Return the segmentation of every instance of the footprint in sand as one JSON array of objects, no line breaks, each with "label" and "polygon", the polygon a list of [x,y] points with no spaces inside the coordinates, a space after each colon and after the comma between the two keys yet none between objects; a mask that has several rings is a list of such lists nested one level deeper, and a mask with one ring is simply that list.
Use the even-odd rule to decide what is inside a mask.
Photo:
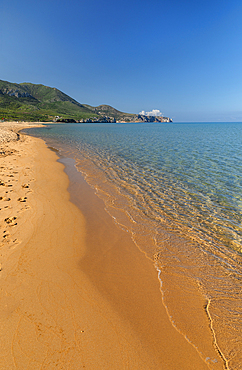
[{"label": "footprint in sand", "polygon": [[1,195],[0,200],[6,201],[10,201],[12,199],[7,197],[2,197]]},{"label": "footprint in sand", "polygon": [[23,187],[21,188],[29,188],[29,184],[25,184],[21,186]]},{"label": "footprint in sand", "polygon": [[14,223],[17,218],[18,217],[12,216],[14,217],[9,217],[5,218],[4,222],[5,221],[8,225],[9,223],[9,226],[16,226],[17,224],[18,223]]},{"label": "footprint in sand", "polygon": [[27,198],[28,197],[21,197],[17,199],[19,200],[17,201],[22,202],[26,202]]},{"label": "footprint in sand", "polygon": [[3,234],[3,238],[6,239],[10,237],[10,233],[6,230],[4,230]]},{"label": "footprint in sand", "polygon": [[10,236],[11,236],[9,232],[5,230],[3,233],[2,238],[2,242],[5,243],[7,242],[8,244],[10,240]]}]

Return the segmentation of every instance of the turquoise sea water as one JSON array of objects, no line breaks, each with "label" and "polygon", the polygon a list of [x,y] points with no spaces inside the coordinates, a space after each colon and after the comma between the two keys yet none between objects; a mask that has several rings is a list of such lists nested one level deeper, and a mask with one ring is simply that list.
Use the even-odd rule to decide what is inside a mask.
[{"label": "turquoise sea water", "polygon": [[[129,231],[137,245],[153,259],[161,279],[167,270],[176,271],[177,276],[186,276],[198,286],[207,301],[206,309],[211,322],[211,330],[218,350],[222,355],[227,369],[242,369],[242,293],[241,289],[242,269],[242,123],[212,123],[184,124],[88,124],[54,125],[26,130],[30,134],[45,139],[47,144],[58,149],[63,156],[75,158],[77,167],[84,175],[87,181],[104,201],[107,210],[120,226]],[[168,312],[172,312],[172,307],[167,303]],[[179,320],[174,324],[179,328]]]}]

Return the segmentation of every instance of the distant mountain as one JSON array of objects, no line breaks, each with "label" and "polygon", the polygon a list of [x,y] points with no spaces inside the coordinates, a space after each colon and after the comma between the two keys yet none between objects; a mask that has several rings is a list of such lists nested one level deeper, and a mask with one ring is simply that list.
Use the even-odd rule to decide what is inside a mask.
[{"label": "distant mountain", "polygon": [[115,118],[115,120],[122,120],[131,121],[135,119],[136,115],[134,114],[127,113],[121,112],[114,108],[108,105],[100,105],[96,107],[93,107],[89,105],[84,104],[84,106],[93,112],[95,116],[107,116],[105,117]]},{"label": "distant mountain", "polygon": [[[145,116],[123,113],[108,105],[101,105],[97,107],[93,107],[85,104],[81,104],[58,89],[45,86],[40,84],[24,83],[18,84],[0,80],[0,119],[19,121],[37,121],[46,122],[50,121],[71,122],[147,122]],[[149,117],[149,123],[153,119]]]}]

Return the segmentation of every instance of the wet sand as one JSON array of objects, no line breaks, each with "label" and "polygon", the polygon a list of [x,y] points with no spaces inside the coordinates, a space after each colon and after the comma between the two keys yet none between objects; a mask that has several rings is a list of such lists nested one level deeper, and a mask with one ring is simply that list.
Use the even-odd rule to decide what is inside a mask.
[{"label": "wet sand", "polygon": [[[2,140],[1,144],[0,171],[1,210],[0,279],[0,369],[91,369],[182,369],[186,370],[223,369],[223,362],[215,349],[208,318],[203,307],[205,303],[195,287],[190,296],[189,305],[194,305],[195,316],[199,321],[198,325],[201,329],[202,354],[173,326],[162,300],[158,277],[152,261],[139,251],[128,233],[118,227],[104,209],[103,202],[98,198],[76,170],[71,160],[65,159],[59,164],[57,154],[47,148],[42,140],[24,136],[17,137],[12,136],[8,141]],[[172,296],[174,300],[179,299],[179,290],[177,286],[177,296]],[[181,316],[187,321],[186,312],[181,312]],[[203,358],[205,353],[209,359],[206,363]],[[63,162],[66,166],[66,175]]]}]

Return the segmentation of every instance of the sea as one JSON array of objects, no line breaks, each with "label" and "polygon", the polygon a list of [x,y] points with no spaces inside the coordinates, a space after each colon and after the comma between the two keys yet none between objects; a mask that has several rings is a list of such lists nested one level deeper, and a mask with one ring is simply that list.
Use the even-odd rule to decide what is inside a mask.
[{"label": "sea", "polygon": [[[167,123],[89,124],[48,124],[41,128],[32,128],[24,131],[30,135],[44,139],[49,147],[57,149],[61,157],[73,158],[77,169],[104,202],[106,210],[120,227],[128,231],[138,248],[153,260],[160,283],[163,302],[174,326],[183,333],[192,344],[200,350],[196,337],[190,338],[185,325],[179,321],[179,309],[185,309],[186,302],[181,302],[180,308],[173,307],[169,292],[164,288],[166,280],[172,275],[185,291],[186,281],[196,287],[204,298],[204,305],[215,347],[223,360],[225,369],[242,369],[242,123]],[[189,316],[189,307],[186,308]]]}]

